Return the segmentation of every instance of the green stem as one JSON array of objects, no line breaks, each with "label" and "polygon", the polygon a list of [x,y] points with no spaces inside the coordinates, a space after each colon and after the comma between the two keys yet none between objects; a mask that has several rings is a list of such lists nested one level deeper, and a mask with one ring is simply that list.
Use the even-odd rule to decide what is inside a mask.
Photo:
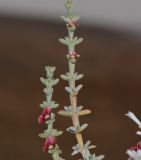
[{"label": "green stem", "polygon": [[48,125],[48,128],[51,133],[53,128],[53,123],[55,122],[51,121]]},{"label": "green stem", "polygon": [[59,153],[59,151],[57,149],[52,155],[53,160],[61,160],[63,158],[60,158]]},{"label": "green stem", "polygon": [[53,90],[52,86],[50,87],[47,86],[47,90],[48,92],[46,96],[48,104],[49,103],[50,104],[52,100]]},{"label": "green stem", "polygon": [[66,2],[67,6],[67,14],[69,18],[72,16],[72,7],[73,9],[72,5],[72,3],[73,5],[72,0],[69,0]]},{"label": "green stem", "polygon": [[[77,128],[78,127],[80,127],[79,114],[75,112],[77,108],[77,95],[74,95],[70,94],[70,98],[71,106],[72,106],[74,111],[72,116],[72,120],[73,126]],[[78,134],[76,134],[76,136],[79,146],[80,144],[81,153],[81,155],[84,148],[83,138],[81,133]],[[75,63],[72,63],[69,59],[68,63],[69,67],[69,71],[72,76],[75,74]],[[69,79],[69,87],[75,89],[76,85],[75,83],[75,79],[71,79],[70,81]],[[73,40],[74,36],[74,32],[70,31],[68,27],[68,34],[70,39]],[[72,46],[71,42],[68,46],[69,53],[70,52],[75,50],[74,46]],[[83,158],[83,155],[82,156]]]},{"label": "green stem", "polygon": [[[79,116],[78,113],[75,112],[77,108],[77,95],[74,95],[70,94],[70,99],[71,105],[73,108],[74,112],[72,116],[72,120],[73,126],[77,128],[77,127],[81,127],[80,126]],[[76,137],[79,145],[80,145],[81,151],[81,153],[84,147],[82,134],[80,133],[75,135],[77,136]],[[73,76],[75,72],[75,64],[70,62],[69,63],[69,71]],[[75,79],[73,79],[69,81],[69,86],[74,89],[75,89]]]},{"label": "green stem", "polygon": [[74,32],[68,31],[69,36],[72,42],[74,36]]},{"label": "green stem", "polygon": [[[46,97],[46,102],[47,106],[45,105],[44,107],[49,107],[53,108],[52,98],[54,89],[53,90],[53,86],[57,84],[59,81],[59,80],[54,83],[55,79],[53,78],[54,74],[56,68],[51,66],[47,66],[49,67],[45,67],[46,73],[46,77],[47,77],[46,79],[42,78],[41,77],[41,81],[45,86],[45,90],[44,90]],[[53,113],[51,113],[51,116],[49,120],[48,119],[46,120],[47,124],[47,129],[43,132],[47,134],[45,137],[40,137],[42,138],[46,138],[46,139],[50,136],[52,136],[56,138],[57,136],[56,134],[56,137],[53,133],[52,134],[53,130],[57,130],[53,128],[54,126],[53,127],[55,120],[55,114]],[[54,148],[49,150],[48,153],[52,155],[52,159],[55,160],[64,160],[60,157],[61,151],[62,150],[60,150],[58,145],[57,144]],[[58,105],[56,104],[54,103],[54,105]],[[52,107],[51,105],[52,103]]]}]

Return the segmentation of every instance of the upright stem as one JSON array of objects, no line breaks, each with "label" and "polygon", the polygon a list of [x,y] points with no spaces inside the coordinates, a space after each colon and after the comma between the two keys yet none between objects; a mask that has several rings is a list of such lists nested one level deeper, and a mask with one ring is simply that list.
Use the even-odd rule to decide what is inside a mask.
[{"label": "upright stem", "polygon": [[77,29],[78,25],[77,21],[79,20],[79,16],[74,15],[72,12],[73,7],[74,5],[72,1],[73,0],[67,0],[65,4],[65,5],[67,9],[67,16],[61,16],[61,17],[66,23],[66,24],[68,31],[68,36],[63,38],[60,38],[59,40],[60,42],[68,47],[68,52],[67,56],[69,69],[69,73],[64,74],[66,75],[61,75],[61,78],[64,80],[68,81],[69,85],[69,86],[65,87],[65,90],[69,93],[70,103],[71,103],[68,107],[66,106],[65,105],[64,110],[61,110],[57,113],[63,116],[70,117],[71,117],[73,125],[73,128],[72,126],[68,128],[67,127],[67,131],[76,135],[76,138],[78,143],[77,145],[73,147],[74,153],[73,151],[72,155],[76,154],[80,152],[84,160],[94,160],[98,159],[100,160],[105,156],[96,157],[94,153],[92,156],[89,150],[96,147],[94,145],[88,146],[90,145],[90,141],[87,141],[84,145],[83,141],[83,137],[81,133],[88,125],[89,124],[84,124],[80,125],[79,116],[90,114],[92,112],[88,109],[82,110],[84,108],[81,106],[77,107],[77,98],[78,94],[81,89],[83,85],[80,85],[76,86],[76,81],[82,78],[84,76],[81,74],[75,73],[75,69],[77,60],[79,57],[79,53],[78,55],[75,51],[75,46],[79,44],[83,41],[83,38],[79,38],[74,36],[75,30]]},{"label": "upright stem", "polygon": [[[40,107],[44,109],[42,113],[39,117],[39,123],[43,124],[47,124],[47,128],[43,131],[45,132],[39,134],[39,137],[45,139],[45,143],[43,149],[45,150],[43,151],[48,151],[48,153],[52,155],[52,159],[55,160],[64,160],[62,159],[64,158],[60,157],[61,151],[59,148],[59,147],[56,142],[57,137],[61,135],[63,132],[56,129],[54,129],[55,115],[52,111],[53,109],[58,107],[60,105],[56,103],[52,100],[53,90],[53,86],[55,86],[59,81],[59,79],[55,79],[54,77],[54,73],[56,69],[56,68],[51,66],[47,66],[46,68],[45,66],[46,74],[46,78],[41,77],[41,81],[45,86],[44,90],[43,90],[46,96],[46,101],[43,102],[40,106]],[[49,141],[52,141],[52,143],[49,143]]]},{"label": "upright stem", "polygon": [[[79,115],[76,111],[77,107],[77,97],[76,93],[75,95],[70,94],[70,98],[71,106],[73,107],[73,111],[74,111],[72,116],[72,120],[73,126],[77,128],[80,127]],[[82,134],[81,133],[77,133],[76,136],[79,146],[80,145],[81,151],[81,153],[84,147]],[[75,63],[71,63],[69,60],[68,64],[69,62],[69,71],[73,76],[75,72]],[[69,87],[75,89],[75,79],[71,79],[69,82]]]},{"label": "upright stem", "polygon": [[59,153],[59,151],[57,149],[52,155],[52,159],[55,160],[62,160],[62,158],[60,158]]},{"label": "upright stem", "polygon": [[77,21],[79,18],[79,16],[77,16],[73,15],[72,10],[74,5],[72,1],[73,0],[67,0],[67,1],[65,4],[65,5],[67,9],[67,17],[62,16],[63,19],[66,23],[68,31],[68,36],[63,39],[59,39],[59,41],[65,45],[67,45],[68,49],[68,55],[67,55],[69,70],[69,74],[71,78],[65,79],[63,80],[68,80],[70,92],[69,93],[70,100],[71,106],[73,110],[72,114],[71,112],[71,117],[73,125],[73,126],[76,130],[75,135],[76,133],[76,138],[80,147],[80,150],[83,158],[83,154],[82,153],[84,149],[83,137],[81,133],[79,131],[80,127],[79,114],[77,111],[77,96],[79,91],[77,91],[76,82],[77,79],[74,77],[76,76],[75,72],[76,62],[79,57],[79,56],[75,51],[75,46],[82,42],[83,40],[83,38],[74,37],[74,34],[77,27]]}]

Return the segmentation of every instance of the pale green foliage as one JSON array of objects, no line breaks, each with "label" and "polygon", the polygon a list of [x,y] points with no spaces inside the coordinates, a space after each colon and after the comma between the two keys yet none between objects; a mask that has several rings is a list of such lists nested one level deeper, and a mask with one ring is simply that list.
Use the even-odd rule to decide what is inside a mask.
[{"label": "pale green foliage", "polygon": [[78,113],[83,109],[83,106],[78,106],[76,110],[77,114]]},{"label": "pale green foliage", "polygon": [[70,127],[66,129],[68,132],[75,134],[80,133],[87,128],[88,124],[82,124],[81,126],[75,127]]},{"label": "pale green foliage", "polygon": [[64,80],[68,81],[69,80],[79,80],[85,76],[83,74],[79,74],[76,72],[73,76],[72,74],[68,72],[69,73],[67,73],[64,75],[59,76]]},{"label": "pale green foliage", "polygon": [[47,66],[45,67],[46,73],[46,78],[41,77],[40,79],[41,81],[45,86],[45,88],[43,90],[46,96],[46,101],[45,101],[41,104],[40,105],[41,108],[46,108],[48,106],[51,108],[56,108],[60,105],[58,104],[56,104],[55,101],[52,101],[52,95],[54,90],[53,87],[59,83],[59,79],[57,78],[55,79],[53,78],[55,70],[56,70],[56,68],[51,66]]},{"label": "pale green foliage", "polygon": [[[42,78],[42,77],[40,78],[41,82],[45,85],[45,89],[44,87],[43,92],[44,92],[46,97],[46,101],[42,101],[44,102],[41,104],[40,103],[40,107],[44,109],[44,108],[48,108],[48,107],[52,109],[56,108],[60,105],[54,102],[56,101],[52,101],[52,97],[54,89],[53,88],[57,83],[58,85],[59,79],[57,78],[52,78],[54,77],[54,73],[56,69],[56,68],[51,66],[47,66],[45,67],[46,73],[46,78]],[[55,114],[53,113],[51,113],[51,118],[50,116],[49,120],[46,120],[47,128],[48,129],[44,130],[44,132],[39,134],[39,137],[44,139],[48,139],[50,136],[55,137],[59,136],[63,134],[63,132],[59,130],[53,128],[53,125],[55,121]],[[59,148],[58,144],[57,146],[56,144],[55,148],[51,149],[49,149],[49,153],[53,155],[52,156],[53,160],[63,160],[60,156],[60,155],[62,152]]]},{"label": "pale green foliage", "polygon": [[78,94],[78,92],[82,89],[83,85],[81,84],[76,87],[77,88],[65,87],[65,89],[66,91],[71,94]]},{"label": "pale green foliage", "polygon": [[75,46],[83,42],[83,38],[79,38],[79,39],[76,37],[73,39],[66,37],[64,39],[62,38],[59,39],[59,42],[63,44],[69,46],[67,47],[73,46],[74,49],[75,47]]},{"label": "pale green foliage", "polygon": [[[70,117],[73,119],[74,117],[79,119],[80,114],[81,115],[85,115],[91,112],[90,110],[81,110],[84,108],[81,106],[76,106],[77,104],[77,99],[76,97],[81,89],[82,89],[83,85],[81,84],[77,86],[76,85],[76,81],[81,79],[82,77],[83,79],[83,74],[81,74],[75,73],[75,66],[76,62],[80,55],[76,54],[75,49],[76,45],[80,44],[83,40],[83,38],[79,38],[74,36],[75,31],[78,25],[77,26],[77,21],[78,21],[80,17],[73,14],[72,10],[74,6],[72,0],[67,0],[67,3],[66,1],[65,6],[67,10],[67,16],[61,16],[61,19],[66,23],[68,31],[68,36],[59,39],[59,42],[65,45],[68,49],[68,53],[67,57],[69,66],[69,72],[65,74],[60,76],[63,80],[68,81],[69,86],[66,86],[65,89],[69,94],[69,96],[74,98],[75,97],[76,99],[71,100],[71,105],[67,107],[66,105],[64,108],[65,109],[60,111],[57,113],[63,116]],[[96,154],[91,154],[89,150],[95,147],[96,146],[92,145],[90,147],[90,141],[87,141],[85,145],[84,146],[84,150],[82,146],[81,146],[81,142],[77,142],[80,143],[73,147],[74,152],[73,150],[72,156],[78,153],[81,153],[83,158],[83,160],[101,160],[105,157],[103,155],[99,156],[94,155]],[[67,128],[67,131],[76,135],[76,134],[80,134],[81,136],[81,132],[87,128],[88,124],[84,124],[80,125],[78,120],[77,126],[69,126],[71,127]],[[75,101],[73,106],[73,100]]]},{"label": "pale green foliage", "polygon": [[71,21],[77,21],[81,18],[78,16],[74,16],[68,17],[70,16],[64,17],[66,16],[61,16],[61,18],[63,21],[67,23]]},{"label": "pale green foliage", "polygon": [[67,111],[62,110],[58,112],[58,114],[63,116],[70,117],[72,116],[72,112],[69,112]]},{"label": "pale green foliage", "polygon": [[[90,151],[90,149],[92,149],[96,147],[94,145],[90,145],[90,141],[87,141],[85,145],[84,144],[84,149],[82,155],[83,153],[84,160],[102,160],[104,157],[104,155],[96,156],[95,154],[91,154]],[[71,153],[72,156],[77,154],[81,152],[79,144],[77,144],[77,145],[72,147],[73,151],[72,155]]]},{"label": "pale green foliage", "polygon": [[41,108],[46,108],[46,106],[50,106],[50,108],[56,108],[60,105],[58,104],[56,104],[55,101],[47,102],[45,101],[41,104],[40,105]]},{"label": "pale green foliage", "polygon": [[[83,107],[84,106],[77,106],[75,110],[74,109],[72,106],[67,106],[69,107],[65,106],[64,109],[65,110],[62,110],[58,111],[58,114],[64,116],[68,117],[72,117],[74,115],[72,114],[77,114],[81,116],[81,115],[85,115],[91,113],[91,111],[87,109],[83,110],[82,111]],[[81,125],[81,131],[83,127]]]},{"label": "pale green foliage", "polygon": [[55,121],[55,114],[53,113],[51,113],[51,118],[50,119],[46,121],[47,127],[46,131],[45,129],[44,132],[39,134],[40,139],[41,138],[45,138],[46,139],[50,136],[56,137],[61,135],[64,133],[62,131],[58,131],[58,130],[53,128],[53,124]]}]

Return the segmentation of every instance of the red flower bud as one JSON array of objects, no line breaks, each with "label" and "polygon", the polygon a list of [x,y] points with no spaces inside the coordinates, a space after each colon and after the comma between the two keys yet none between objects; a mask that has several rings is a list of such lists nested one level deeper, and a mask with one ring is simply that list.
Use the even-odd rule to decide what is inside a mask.
[{"label": "red flower bud", "polygon": [[131,147],[130,150],[138,151],[136,150],[138,150],[137,146],[133,146],[135,147]]},{"label": "red flower bud", "polygon": [[40,124],[44,124],[47,119],[50,118],[52,110],[51,108],[45,108],[40,116],[39,115],[38,121]]},{"label": "red flower bud", "polygon": [[51,108],[45,108],[42,113],[42,115],[46,116],[47,114],[51,114],[52,110]]},{"label": "red flower bud", "polygon": [[73,59],[71,60],[75,59],[74,60],[78,59],[80,55],[75,52],[76,51],[73,51],[69,52],[69,54],[67,56],[68,59]]},{"label": "red flower bud", "polygon": [[139,142],[138,142],[137,146],[138,150],[141,150],[141,141]]},{"label": "red flower bud", "polygon": [[46,120],[44,116],[42,115],[40,115],[38,119],[38,121],[40,124],[44,124]]},{"label": "red flower bud", "polygon": [[132,150],[136,151],[141,150],[141,142],[140,142],[136,145],[138,146],[131,147],[130,150]]},{"label": "red flower bud", "polygon": [[[134,152],[138,154],[139,152],[137,151],[141,151],[141,141],[135,146],[130,148],[129,150],[132,151],[136,151]],[[129,160],[134,160],[134,158],[130,156],[128,159]]]},{"label": "red flower bud", "polygon": [[47,138],[43,147],[43,151],[48,151],[49,149],[53,149],[55,147],[56,143],[56,138],[51,136]]},{"label": "red flower bud", "polygon": [[43,149],[44,153],[46,150],[46,153],[49,149],[49,144],[44,144]]},{"label": "red flower bud", "polygon": [[49,138],[48,136],[47,143],[51,145],[55,145],[56,143],[56,138],[51,136]]},{"label": "red flower bud", "polygon": [[70,28],[74,28],[72,27],[78,28],[79,26],[78,22],[74,21],[69,21],[67,24],[67,26]]}]

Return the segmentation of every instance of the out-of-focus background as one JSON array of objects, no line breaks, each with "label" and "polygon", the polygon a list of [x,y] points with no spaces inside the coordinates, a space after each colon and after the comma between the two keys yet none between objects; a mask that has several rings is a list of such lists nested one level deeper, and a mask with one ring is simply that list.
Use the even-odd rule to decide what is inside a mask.
[{"label": "out-of-focus background", "polygon": [[[80,27],[76,34],[86,40],[76,50],[82,56],[77,64],[77,71],[86,75],[80,82],[85,85],[79,96],[79,105],[84,105],[93,110],[91,115],[81,118],[81,122],[89,122],[89,127],[84,132],[84,140],[89,139],[98,146],[94,151],[98,154],[106,154],[105,160],[111,159],[116,160],[129,158],[125,153],[127,148],[135,145],[141,138],[134,134],[138,129],[136,125],[123,115],[129,110],[133,111],[138,117],[141,117],[141,30],[140,10],[141,2],[137,0],[75,0],[75,13],[81,15]],[[65,57],[67,50],[64,46],[59,43],[57,39],[66,36],[67,32],[64,24],[58,16],[66,14],[63,4],[65,0],[0,0],[0,71],[1,75],[0,80],[0,157],[4,160],[28,160],[50,159],[47,154],[42,152],[42,146],[44,142],[36,136],[44,129],[37,123],[37,118],[41,111],[39,105],[45,98],[42,91],[43,87],[38,78],[45,75],[44,65],[54,65],[57,67],[56,78],[59,74],[67,72],[68,69]],[[63,150],[63,157],[66,159],[78,159],[70,156],[71,151],[71,146],[76,143],[75,137],[66,132],[59,140],[60,145]],[[69,104],[68,94],[63,90],[66,83],[61,80],[60,84],[55,89],[54,100],[60,104],[60,108]],[[71,120],[57,116],[56,128],[64,129],[71,125]]]}]

